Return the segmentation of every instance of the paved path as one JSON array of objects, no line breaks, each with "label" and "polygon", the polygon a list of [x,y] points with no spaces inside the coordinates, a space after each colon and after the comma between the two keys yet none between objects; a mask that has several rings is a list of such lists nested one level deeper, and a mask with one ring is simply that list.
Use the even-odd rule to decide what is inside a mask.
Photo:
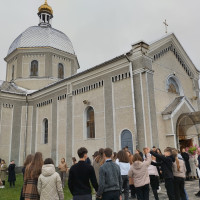
[{"label": "paved path", "polygon": [[[197,181],[186,181],[185,183],[185,187],[189,197],[189,200],[200,200],[200,197],[197,198],[195,195],[199,190],[199,180],[195,180]],[[168,199],[165,188],[163,183],[162,182],[161,187],[162,189],[160,193],[159,194],[159,199],[162,200],[168,200]],[[150,200],[155,200],[153,194],[151,190],[150,193]],[[95,200],[95,197],[93,197],[93,200]]]}]

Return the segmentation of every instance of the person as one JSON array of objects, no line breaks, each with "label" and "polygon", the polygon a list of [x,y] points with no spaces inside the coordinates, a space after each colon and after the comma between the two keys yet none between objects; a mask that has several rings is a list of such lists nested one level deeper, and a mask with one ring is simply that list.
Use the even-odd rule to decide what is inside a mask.
[{"label": "person", "polygon": [[124,198],[125,196],[124,200],[128,200],[129,198],[129,180],[128,173],[130,169],[130,166],[129,159],[128,155],[126,151],[125,151],[122,150],[117,153],[117,157],[116,164],[119,165],[121,171],[122,181],[122,188],[124,192]]},{"label": "person", "polygon": [[5,184],[6,176],[7,166],[5,162],[5,160],[1,160],[0,171],[0,178],[3,184],[2,188],[5,188]]},{"label": "person", "polygon": [[[24,165],[22,169],[23,179],[24,181],[24,176],[26,167],[31,163],[34,157],[32,154],[29,154],[26,158],[26,159],[24,163]],[[20,200],[24,200],[23,193],[23,186],[21,190]]]},{"label": "person", "polygon": [[[165,181],[164,180],[163,178],[161,166],[157,166],[157,168],[160,180],[161,183]],[[162,153],[159,147],[158,149],[157,147],[156,152],[157,153],[160,155],[162,155]],[[162,161],[158,158],[156,158],[156,162],[159,163]],[[160,187],[159,187],[160,189],[162,188]]]},{"label": "person", "polygon": [[3,188],[3,183],[0,178],[0,188]]},{"label": "person", "polygon": [[[200,149],[198,149],[198,155],[197,159],[198,163],[198,167],[200,170]],[[195,196],[200,197],[200,189],[195,195]],[[199,189],[200,187],[200,176],[199,178]]]},{"label": "person", "polygon": [[44,164],[42,167],[42,172],[38,179],[37,189],[40,196],[40,200],[64,200],[64,195],[62,186],[62,182],[60,176],[55,170],[55,168],[53,160],[51,158],[47,158],[46,160],[45,158]]},{"label": "person", "polygon": [[154,165],[160,165],[161,167],[163,177],[165,180],[165,187],[167,191],[167,193],[169,200],[175,200],[174,185],[174,178],[172,170],[172,166],[175,159],[172,155],[172,151],[171,148],[166,148],[164,151],[164,155],[161,155],[152,151],[150,151],[150,153],[161,161],[160,163],[151,163]]},{"label": "person", "polygon": [[178,152],[179,151],[175,150],[174,149],[172,153],[175,159],[175,163],[174,161],[172,168],[174,176],[174,183],[175,199],[187,200],[186,199],[186,197],[184,189],[185,182],[184,178],[185,180],[186,174],[186,169],[185,164],[183,160],[178,159]]},{"label": "person", "polygon": [[98,152],[98,155],[95,159],[93,163],[93,166],[94,168],[97,181],[99,184],[99,171],[100,167],[104,164],[104,155],[103,157],[104,149],[102,148],[100,148]]},{"label": "person", "polygon": [[139,154],[141,156],[142,160],[143,161],[144,161],[143,154],[139,149],[136,149],[135,154]]},{"label": "person", "polygon": [[113,152],[113,157],[112,158],[113,162],[116,162],[117,157],[117,153],[115,152]]},{"label": "person", "polygon": [[195,155],[189,155],[189,162],[191,170],[190,175],[189,173],[189,178],[192,179],[197,179],[196,175],[197,177],[196,173],[197,159],[196,161]]},{"label": "person", "polygon": [[189,161],[189,156],[184,147],[183,149],[182,147],[181,151],[181,155],[185,163],[186,169],[186,180],[189,180],[189,175],[191,171],[191,169]]},{"label": "person", "polygon": [[156,152],[157,149],[154,145],[152,148],[152,151]]},{"label": "person", "polygon": [[11,186],[15,187],[16,176],[15,171],[15,165],[16,167],[14,160],[12,160],[8,168],[8,182],[10,183],[10,187],[13,187]]},{"label": "person", "polygon": [[95,151],[93,155],[92,154],[93,160],[94,161],[96,159],[99,154],[99,151]]},{"label": "person", "polygon": [[146,160],[144,161],[143,162],[142,158],[139,153],[134,154],[133,157],[133,164],[130,169],[129,172],[129,177],[134,179],[134,183],[136,191],[137,199],[140,200],[149,200],[149,186],[150,180],[148,172],[148,168],[151,163],[151,159],[150,150],[149,148],[145,148],[144,151],[145,152]]},{"label": "person", "polygon": [[[150,163],[152,163],[150,166],[149,164],[148,171],[150,179],[150,183],[154,196],[155,200],[159,200],[158,194],[157,190],[159,189],[159,181],[158,177],[159,177],[158,171],[156,166],[152,165],[154,163],[156,163],[156,157],[152,156],[151,159],[152,157],[152,162]],[[155,150],[154,151],[155,153]]]},{"label": "person", "polygon": [[[134,183],[134,181],[132,177],[130,178],[129,176],[129,186],[131,193],[131,197],[132,199],[136,198],[136,193]],[[133,155],[131,155],[130,154],[129,159],[130,167],[133,163]]]},{"label": "person", "polygon": [[25,200],[39,200],[40,198],[39,194],[37,190],[37,184],[39,175],[40,177],[42,166],[43,166],[43,162],[42,153],[38,152],[36,152],[34,157],[32,161],[26,168],[24,178],[23,192],[23,196]]},{"label": "person", "polygon": [[96,192],[98,189],[98,184],[96,179],[95,172],[93,166],[90,165],[85,162],[87,158],[87,154],[88,152],[86,148],[82,147],[79,149],[78,149],[77,153],[80,159],[78,163],[72,166],[69,172],[68,185],[70,191],[73,196],[73,200],[92,200],[92,197],[91,192],[92,192],[90,184],[90,181],[95,190]]},{"label": "person", "polygon": [[108,200],[118,200],[122,199],[122,195],[121,197],[122,191],[122,179],[120,171],[120,167],[115,163],[112,160],[112,149],[108,148],[107,147],[104,151],[105,163],[100,167],[99,176],[99,188],[96,197],[97,199]]},{"label": "person", "polygon": [[72,157],[72,163],[74,166],[77,162],[76,158],[74,157]]},{"label": "person", "polygon": [[129,150],[128,146],[126,146],[122,149],[125,151],[128,151]]},{"label": "person", "polygon": [[88,158],[84,161],[88,164],[91,165],[91,161],[89,157],[86,157]]},{"label": "person", "polygon": [[61,162],[58,167],[60,176],[61,177],[62,185],[63,189],[65,186],[65,185],[67,174],[68,168],[64,158],[63,159],[62,157]]}]

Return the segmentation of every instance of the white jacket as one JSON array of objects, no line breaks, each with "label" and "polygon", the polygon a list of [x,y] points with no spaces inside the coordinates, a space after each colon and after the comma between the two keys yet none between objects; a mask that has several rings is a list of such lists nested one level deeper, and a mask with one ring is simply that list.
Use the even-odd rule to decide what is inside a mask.
[{"label": "white jacket", "polygon": [[42,173],[39,177],[38,180],[38,185],[37,185],[39,196],[40,194],[40,200],[64,200],[64,195],[63,191],[62,186],[60,175],[56,172],[55,173],[55,169],[54,165],[50,164],[46,164],[48,165],[43,165],[42,169]]},{"label": "white jacket", "polygon": [[119,162],[118,158],[116,161],[117,166],[118,164],[119,166],[121,171],[121,175],[128,175],[128,173],[130,169],[130,163]]}]

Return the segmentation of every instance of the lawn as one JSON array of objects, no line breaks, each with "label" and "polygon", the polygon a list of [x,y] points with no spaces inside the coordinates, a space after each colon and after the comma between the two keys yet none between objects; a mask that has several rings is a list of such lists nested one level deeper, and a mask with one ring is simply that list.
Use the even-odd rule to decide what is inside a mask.
[{"label": "lawn", "polygon": [[[0,189],[0,200],[19,200],[20,198],[21,189],[23,184],[23,178],[22,174],[18,174],[16,177],[16,179],[17,179],[15,188],[11,188],[10,189],[9,184],[10,183],[6,182],[6,187],[4,189]],[[65,198],[63,199],[67,200],[70,200],[72,197],[69,191],[68,187],[65,187],[64,192]]]}]

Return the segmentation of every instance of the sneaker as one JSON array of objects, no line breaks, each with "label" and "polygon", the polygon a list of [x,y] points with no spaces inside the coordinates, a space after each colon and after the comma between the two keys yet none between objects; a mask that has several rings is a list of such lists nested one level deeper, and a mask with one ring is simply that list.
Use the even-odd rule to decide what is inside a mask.
[{"label": "sneaker", "polygon": [[157,193],[160,193],[161,191],[161,187],[159,185],[159,190],[158,188]]}]

